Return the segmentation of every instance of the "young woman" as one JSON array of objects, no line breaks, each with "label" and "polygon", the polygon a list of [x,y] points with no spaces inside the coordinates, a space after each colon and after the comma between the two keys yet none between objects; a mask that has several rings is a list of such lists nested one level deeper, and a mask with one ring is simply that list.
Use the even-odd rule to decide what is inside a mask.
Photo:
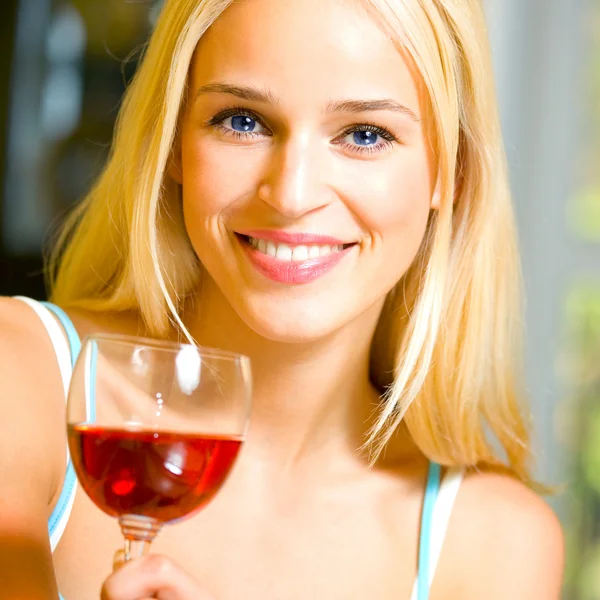
[{"label": "young woman", "polygon": [[561,526],[532,488],[527,427],[519,406],[519,273],[514,227],[482,11],[478,0],[167,0],[137,75],[122,107],[111,157],[104,172],[66,228],[53,263],[52,301],[67,313],[58,319],[44,306],[25,299],[4,299],[0,306],[1,453],[0,576],[3,597],[96,599],[121,540],[118,526],[93,506],[84,494],[65,492],[65,395],[70,359],[64,328],[82,337],[91,332],[116,332],[193,341],[249,355],[253,366],[254,404],[250,435],[232,475],[215,500],[194,518],[163,530],[152,549],[157,554],[126,565],[106,580],[102,597],[113,600],[146,598],[240,600],[374,599],[549,600],[559,598],[563,556]]}]

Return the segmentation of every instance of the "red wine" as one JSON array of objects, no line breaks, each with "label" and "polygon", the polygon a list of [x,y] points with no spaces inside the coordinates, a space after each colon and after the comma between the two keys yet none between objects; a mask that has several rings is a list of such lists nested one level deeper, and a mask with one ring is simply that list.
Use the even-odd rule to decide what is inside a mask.
[{"label": "red wine", "polygon": [[84,425],[69,426],[68,434],[71,456],[82,487],[97,506],[110,515],[117,517],[128,514],[150,517],[164,523],[185,517],[206,504],[219,489],[230,470],[239,451],[242,442],[240,438],[186,434],[160,431],[114,429]]}]

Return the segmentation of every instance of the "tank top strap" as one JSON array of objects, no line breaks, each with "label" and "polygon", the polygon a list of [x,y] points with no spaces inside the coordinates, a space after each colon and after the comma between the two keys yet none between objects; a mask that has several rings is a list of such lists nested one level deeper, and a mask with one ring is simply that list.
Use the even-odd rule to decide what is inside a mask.
[{"label": "tank top strap", "polygon": [[73,368],[81,349],[81,344],[79,336],[71,320],[63,309],[49,302],[41,302],[41,304],[53,313],[57,318],[61,324],[66,335],[70,349],[71,363],[72,368]]},{"label": "tank top strap", "polygon": [[418,571],[416,585],[416,595],[413,594],[415,600],[427,600],[429,593],[430,546],[431,542],[432,518],[434,509],[439,492],[440,484],[441,467],[438,463],[430,462],[422,510],[418,559]]},{"label": "tank top strap", "polygon": [[[40,302],[24,297],[15,297],[32,308],[40,319],[50,338],[56,355],[64,389],[66,401],[73,368],[81,347],[78,335],[72,322],[63,310],[53,304],[45,302]],[[48,529],[51,548],[54,551],[64,532],[74,503],[77,485],[77,480],[67,446],[66,453],[66,471],[62,489],[56,505],[48,521]]]},{"label": "tank top strap", "polygon": [[50,309],[45,306],[45,303],[36,301],[26,297],[18,296],[14,298],[28,305],[36,314],[44,326],[54,349],[60,371],[66,402],[74,361],[73,353],[71,349],[69,337],[65,338],[66,331],[61,330],[62,321],[57,322],[53,316]]},{"label": "tank top strap", "polygon": [[[91,384],[96,379],[96,374],[98,350],[96,342],[92,342],[85,357],[86,364],[85,373],[86,420],[91,422],[95,421],[96,410],[95,393],[95,386]],[[52,312],[60,322],[66,335],[70,349],[71,363],[73,369],[77,359],[81,352],[82,345],[76,329],[71,320],[63,309],[49,302],[42,302],[42,304]]]},{"label": "tank top strap", "polygon": [[448,470],[441,481],[441,466],[436,463],[430,463],[426,489],[422,512],[419,547],[418,572],[411,600],[428,600],[430,588],[436,571],[457,494],[464,476],[464,469],[460,467],[453,468]]}]

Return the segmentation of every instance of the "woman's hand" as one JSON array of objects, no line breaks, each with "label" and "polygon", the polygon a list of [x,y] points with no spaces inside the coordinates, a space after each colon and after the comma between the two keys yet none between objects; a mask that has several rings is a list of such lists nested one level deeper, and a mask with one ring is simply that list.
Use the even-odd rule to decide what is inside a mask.
[{"label": "woman's hand", "polygon": [[[167,600],[215,600],[215,598],[204,589],[187,573],[177,566],[169,559],[163,556],[152,554],[127,563],[113,572],[104,583],[101,594],[101,600],[148,600],[152,599]],[[114,563],[118,566],[118,560]]]}]

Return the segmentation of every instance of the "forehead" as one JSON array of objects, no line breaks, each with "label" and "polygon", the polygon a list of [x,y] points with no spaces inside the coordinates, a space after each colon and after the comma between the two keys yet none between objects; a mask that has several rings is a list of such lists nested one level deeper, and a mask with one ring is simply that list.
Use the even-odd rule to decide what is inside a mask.
[{"label": "forehead", "polygon": [[198,44],[191,68],[192,82],[195,87],[214,82],[229,82],[267,87],[284,100],[307,101],[329,101],[333,97],[354,97],[365,99],[391,97],[401,101],[418,113],[419,109],[418,77],[399,46],[379,25],[377,21],[358,0],[243,0],[234,3],[220,16]]}]

